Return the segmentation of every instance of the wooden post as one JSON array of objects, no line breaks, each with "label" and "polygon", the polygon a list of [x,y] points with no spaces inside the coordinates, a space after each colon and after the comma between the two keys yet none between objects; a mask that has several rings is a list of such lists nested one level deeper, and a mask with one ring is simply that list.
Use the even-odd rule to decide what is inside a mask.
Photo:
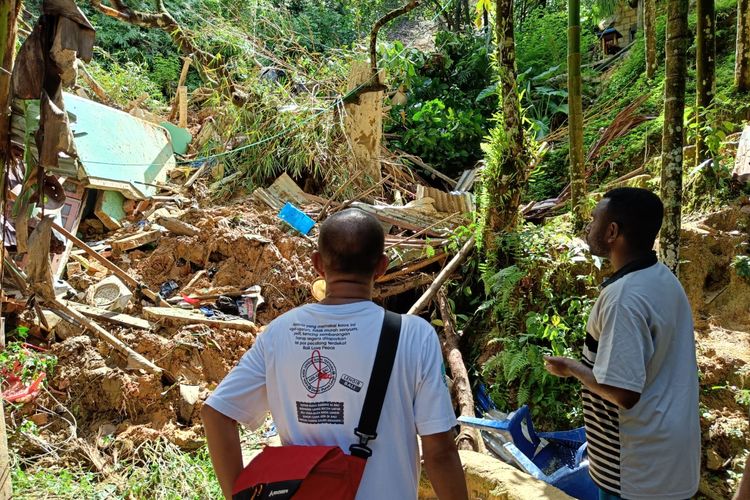
[{"label": "wooden post", "polygon": [[475,237],[471,236],[466,242],[461,249],[438,275],[435,279],[432,284],[409,310],[407,314],[419,314],[424,307],[432,300],[443,285],[451,275],[468,256],[471,252],[475,245]]},{"label": "wooden post", "polygon": [[188,101],[187,86],[180,86],[177,93],[179,105],[179,113],[178,126],[182,128],[186,128],[188,121]]},{"label": "wooden post", "polygon": [[168,119],[171,123],[177,115],[180,95],[180,88],[184,86],[186,81],[188,71],[192,60],[190,57],[186,57],[183,62],[183,65],[179,79],[177,87],[177,92]]},{"label": "wooden post", "polygon": [[[358,169],[364,170],[364,175],[359,176],[356,183],[359,188],[366,188],[379,184],[381,180],[381,165],[380,156],[383,126],[382,121],[384,92],[365,92],[358,96],[358,101],[346,104],[345,108],[346,114],[344,122],[347,138]],[[355,61],[352,65],[352,70],[348,85],[348,91],[354,90],[361,85],[377,83],[372,81],[372,75],[370,65],[363,61]],[[382,84],[383,76],[382,70],[378,75],[378,79]]]}]

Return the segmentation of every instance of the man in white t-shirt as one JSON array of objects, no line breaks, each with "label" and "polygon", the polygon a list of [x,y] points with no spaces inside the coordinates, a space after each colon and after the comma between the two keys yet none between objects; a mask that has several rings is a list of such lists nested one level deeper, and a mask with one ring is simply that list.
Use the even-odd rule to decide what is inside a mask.
[{"label": "man in white t-shirt", "polygon": [[[385,272],[388,262],[384,252],[384,231],[375,218],[357,209],[349,209],[331,216],[321,225],[317,251],[313,256],[313,265],[326,282],[326,297],[321,303],[304,305],[290,311],[271,322],[252,347],[206,401],[202,414],[211,458],[224,495],[230,499],[233,483],[243,468],[237,422],[257,429],[270,409],[283,444],[308,445],[336,445],[347,451],[356,440],[354,430],[358,423],[374,360],[385,311],[371,301],[374,280]],[[464,475],[455,444],[453,431],[456,421],[445,380],[441,349],[436,335],[429,323],[419,317],[406,315],[402,320],[401,334],[375,440],[369,443],[373,453],[367,462],[356,500],[416,498],[419,475],[419,454],[417,435],[421,436],[425,469],[440,500],[467,499]]]},{"label": "man in white t-shirt", "polygon": [[616,272],[602,284],[600,296],[593,307],[587,325],[587,333],[581,361],[560,357],[546,357],[547,368],[552,374],[563,377],[573,376],[582,382],[583,411],[588,444],[589,473],[600,490],[599,499],[660,500],[682,500],[693,496],[698,491],[700,471],[700,442],[698,373],[691,308],[680,282],[666,266],[658,262],[652,249],[663,219],[663,204],[656,195],[644,189],[619,188],[607,192],[595,209],[588,230],[587,240],[592,254],[608,258]]}]

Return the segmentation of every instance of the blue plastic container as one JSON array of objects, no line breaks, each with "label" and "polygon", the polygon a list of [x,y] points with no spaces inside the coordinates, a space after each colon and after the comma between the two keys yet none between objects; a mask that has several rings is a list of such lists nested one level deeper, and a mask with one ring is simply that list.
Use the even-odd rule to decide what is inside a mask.
[{"label": "blue plastic container", "polygon": [[[529,474],[558,488],[574,498],[581,500],[597,500],[598,491],[588,472],[587,442],[584,427],[564,431],[537,433],[534,428],[528,406],[523,406],[503,420],[489,418],[460,417],[458,422],[481,430],[486,442],[489,437],[488,447],[503,457],[510,457],[510,461]],[[481,386],[476,400],[481,414],[492,412],[494,405]],[[502,439],[492,439],[493,435]]]},{"label": "blue plastic container", "polygon": [[308,234],[314,225],[315,221],[289,202],[287,202],[278,214],[278,217],[286,222],[298,231],[304,235]]}]

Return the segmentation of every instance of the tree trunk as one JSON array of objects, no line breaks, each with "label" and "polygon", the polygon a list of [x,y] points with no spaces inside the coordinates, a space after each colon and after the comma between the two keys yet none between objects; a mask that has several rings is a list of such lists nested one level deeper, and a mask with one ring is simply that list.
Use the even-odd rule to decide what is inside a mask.
[{"label": "tree trunk", "polygon": [[738,90],[742,92],[746,92],[750,90],[750,0],[738,0],[737,17],[736,59],[735,62],[735,84]]},{"label": "tree trunk", "polygon": [[703,125],[702,121],[706,119],[705,109],[712,103],[715,92],[715,70],[716,48],[715,38],[716,26],[715,4],[713,0],[697,0],[697,29],[696,74],[696,108],[695,119],[698,124],[696,138],[696,165],[700,164],[709,157],[710,153],[706,147],[702,132]]},{"label": "tree trunk", "polygon": [[3,0],[0,4],[0,160],[4,168],[10,144],[10,124],[12,97],[10,92],[11,86],[11,76],[15,54],[15,48],[17,32],[17,16],[22,2],[15,0]]},{"label": "tree trunk", "polygon": [[[445,292],[441,290],[437,295],[438,308],[443,322],[442,334],[438,335],[440,340],[443,356],[450,372],[453,383],[453,394],[460,416],[475,417],[474,400],[468,374],[459,346],[460,337],[456,330],[454,318]],[[459,450],[480,451],[482,440],[479,431],[461,425],[461,431],[457,439],[457,446]]]},{"label": "tree trunk", "polygon": [[690,35],[688,29],[688,0],[669,0],[667,9],[668,17],[666,44],[666,71],[664,117],[662,147],[661,196],[665,209],[664,223],[661,230],[659,247],[661,260],[677,275],[679,270],[679,252],[681,221],[682,177],[685,93],[685,85],[687,74],[687,51],[690,41]]},{"label": "tree trunk", "polygon": [[525,150],[524,137],[517,86],[514,32],[513,0],[496,0],[496,24],[497,56],[499,71],[499,86],[501,114],[497,124],[490,133],[490,143],[487,155],[487,167],[483,174],[484,201],[482,205],[483,225],[483,240],[491,250],[494,246],[494,236],[500,233],[516,222],[522,191],[527,179],[528,152]]},{"label": "tree trunk", "polygon": [[581,30],[580,23],[580,0],[568,0],[568,98],[569,108],[568,113],[570,145],[570,155],[571,202],[574,225],[576,229],[582,228],[584,224],[586,203],[586,187],[583,148],[583,122],[580,39]]},{"label": "tree trunk", "polygon": [[636,9],[637,17],[637,23],[636,25],[637,33],[642,33],[644,28],[644,0],[638,0]]},{"label": "tree trunk", "polygon": [[654,78],[657,69],[656,50],[656,32],[655,28],[656,16],[656,9],[655,4],[656,0],[644,0],[644,36],[645,46],[646,68],[646,74],[648,79]]},{"label": "tree trunk", "polygon": [[[10,154],[11,106],[12,102],[11,85],[11,76],[14,64],[17,33],[17,20],[21,5],[21,0],[3,0],[0,4],[0,201],[0,213],[4,217],[6,212],[5,199],[5,175]],[[0,397],[0,500],[12,498],[11,475],[3,402]],[[5,350],[5,326],[2,314],[2,304],[0,304],[0,349]],[[0,248],[0,254],[4,254],[4,249]]]}]

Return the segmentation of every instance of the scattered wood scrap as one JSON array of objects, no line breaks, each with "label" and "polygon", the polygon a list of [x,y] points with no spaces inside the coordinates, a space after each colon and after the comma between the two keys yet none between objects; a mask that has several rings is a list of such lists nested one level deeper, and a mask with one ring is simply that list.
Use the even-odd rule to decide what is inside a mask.
[{"label": "scattered wood scrap", "polygon": [[202,324],[215,327],[226,328],[255,333],[259,330],[255,323],[244,319],[236,319],[230,320],[216,319],[197,313],[187,310],[175,308],[149,307],[143,309],[145,317],[154,321],[162,321],[174,324],[185,325],[198,324]]},{"label": "scattered wood scrap", "polygon": [[120,253],[137,248],[144,245],[157,241],[161,235],[161,231],[157,229],[154,229],[140,232],[134,234],[111,242],[111,245],[114,252],[120,252]]},{"label": "scattered wood scrap", "polygon": [[156,220],[157,223],[176,235],[187,236],[195,236],[200,232],[198,228],[190,224],[173,217],[158,217]]},{"label": "scattered wood scrap", "polygon": [[[143,369],[151,373],[159,375],[163,375],[174,380],[168,373],[140,354],[132,349],[117,337],[86,317],[81,312],[56,299],[50,302],[52,310],[60,310],[68,316],[83,325],[111,347],[125,356],[128,362],[128,369]],[[60,316],[67,320],[69,319],[64,316]]]},{"label": "scattered wood scrap", "polygon": [[96,319],[106,321],[129,327],[146,330],[150,330],[153,325],[148,321],[141,318],[134,317],[126,314],[114,312],[99,308],[82,304],[66,301],[67,305],[87,316]]}]

